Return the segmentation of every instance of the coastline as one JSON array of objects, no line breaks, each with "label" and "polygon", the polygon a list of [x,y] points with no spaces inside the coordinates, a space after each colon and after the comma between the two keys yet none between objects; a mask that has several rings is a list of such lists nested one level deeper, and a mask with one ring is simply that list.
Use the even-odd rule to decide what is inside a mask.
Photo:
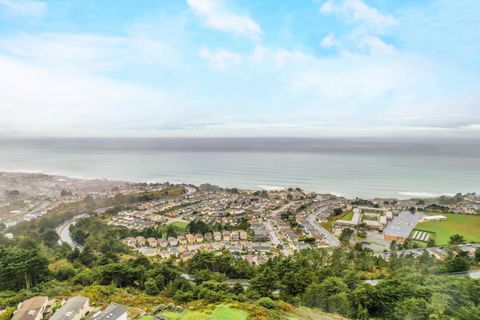
[{"label": "coastline", "polygon": [[[198,187],[202,184],[196,184],[184,181],[177,181],[173,180],[167,181],[140,181],[130,181],[115,179],[104,177],[91,177],[79,176],[65,175],[58,173],[50,173],[39,170],[31,171],[6,171],[0,170],[0,178],[3,175],[34,176],[40,177],[44,176],[49,179],[54,178],[58,180],[75,181],[95,184],[105,182],[113,184],[128,185],[126,184],[157,183],[163,184],[167,182],[175,184],[191,185],[197,187]],[[419,192],[408,191],[399,193],[403,197],[382,197],[374,195],[365,199],[371,200],[374,199],[389,199],[404,200],[406,201],[416,199],[435,199],[443,196],[452,197],[456,194],[442,194],[426,192]],[[235,186],[225,186],[214,184],[206,181],[204,184],[210,184],[219,187],[223,189],[228,188],[236,188],[240,190],[254,192],[263,190],[268,192],[275,191],[279,191],[291,188],[295,189],[300,187],[283,186],[275,185],[276,186],[263,185],[256,188],[238,188]],[[362,198],[357,196],[350,197],[338,192],[329,192],[301,189],[307,192],[312,192],[332,195],[341,198],[349,199]]]}]

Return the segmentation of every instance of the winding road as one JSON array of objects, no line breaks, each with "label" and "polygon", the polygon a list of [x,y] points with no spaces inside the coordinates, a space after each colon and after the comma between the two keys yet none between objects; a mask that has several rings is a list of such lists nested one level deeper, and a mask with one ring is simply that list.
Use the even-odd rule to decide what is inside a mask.
[{"label": "winding road", "polygon": [[83,250],[83,246],[80,245],[74,241],[71,237],[70,230],[69,231],[70,226],[75,224],[79,219],[90,216],[86,213],[82,213],[65,222],[59,226],[55,229],[60,238],[58,243],[66,243],[71,247],[74,249],[78,249],[81,251]]}]

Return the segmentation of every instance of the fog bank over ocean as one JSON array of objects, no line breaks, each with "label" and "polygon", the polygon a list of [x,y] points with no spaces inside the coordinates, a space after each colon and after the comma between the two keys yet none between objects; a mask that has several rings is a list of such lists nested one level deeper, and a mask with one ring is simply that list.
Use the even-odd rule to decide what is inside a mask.
[{"label": "fog bank over ocean", "polygon": [[453,139],[348,139],[264,138],[204,138],[110,139],[106,138],[76,139],[0,139],[0,171],[14,171],[39,172],[85,178],[106,178],[133,181],[162,182],[166,181],[198,184],[208,182],[222,186],[259,189],[272,189],[282,187],[300,187],[306,190],[335,193],[351,197],[388,197],[407,198],[417,196],[430,196],[460,192],[480,192],[480,140]]}]

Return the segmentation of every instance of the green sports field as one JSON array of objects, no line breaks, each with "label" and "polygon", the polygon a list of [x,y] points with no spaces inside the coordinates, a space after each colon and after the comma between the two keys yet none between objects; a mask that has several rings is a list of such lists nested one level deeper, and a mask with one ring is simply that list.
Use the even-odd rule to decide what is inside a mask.
[{"label": "green sports field", "polygon": [[448,218],[447,220],[441,221],[421,222],[416,225],[415,229],[435,233],[435,245],[447,245],[450,237],[454,234],[459,234],[463,236],[467,242],[480,242],[480,216],[478,215],[443,214],[440,214]]}]

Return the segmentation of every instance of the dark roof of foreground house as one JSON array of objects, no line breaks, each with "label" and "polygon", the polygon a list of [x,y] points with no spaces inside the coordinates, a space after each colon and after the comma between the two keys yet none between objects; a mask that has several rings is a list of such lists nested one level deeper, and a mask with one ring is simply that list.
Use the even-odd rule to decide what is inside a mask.
[{"label": "dark roof of foreground house", "polygon": [[84,309],[85,305],[89,303],[89,299],[85,297],[78,296],[68,299],[62,307],[58,309],[50,319],[51,320],[66,320],[73,319],[77,315]]},{"label": "dark roof of foreground house", "polygon": [[119,304],[113,303],[111,303],[105,310],[97,313],[93,316],[88,319],[91,320],[113,320],[117,319],[127,312],[128,311],[126,307]]}]

